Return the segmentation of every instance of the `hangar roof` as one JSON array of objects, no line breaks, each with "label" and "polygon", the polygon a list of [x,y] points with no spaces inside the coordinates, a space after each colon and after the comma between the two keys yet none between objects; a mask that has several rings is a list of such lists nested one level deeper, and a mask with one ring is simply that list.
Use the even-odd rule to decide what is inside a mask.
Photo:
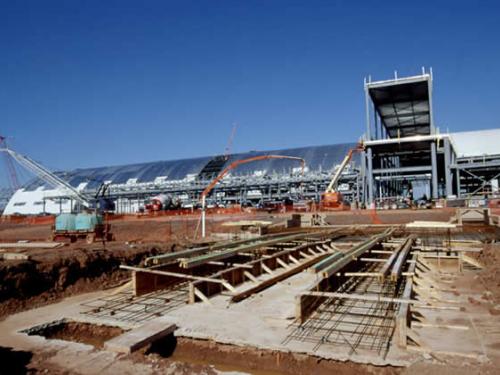
[{"label": "hangar roof", "polygon": [[458,157],[463,157],[482,156],[486,155],[490,156],[495,155],[500,155],[500,129],[490,129],[488,130],[483,130],[462,132],[450,133],[450,136],[454,144],[456,152]]},{"label": "hangar roof", "polygon": [[[124,184],[135,178],[137,183],[152,182],[159,177],[166,176],[166,180],[182,180],[190,176],[198,176],[207,164],[217,157],[201,157],[196,158],[150,162],[127,165],[81,169],[65,172],[57,172],[58,175],[66,180],[75,187],[82,183],[87,182],[86,188],[91,189],[99,186],[102,182],[109,181],[113,184]],[[352,143],[343,144],[315,146],[267,151],[253,151],[230,155],[229,159],[220,166],[220,170],[234,161],[260,155],[273,154],[293,156],[304,158],[309,171],[329,171],[342,161],[349,149],[356,145]],[[276,174],[290,173],[293,168],[301,167],[296,161],[284,159],[270,159],[242,165],[232,171],[232,175],[251,175],[260,170],[266,174]],[[41,180],[35,179],[24,187],[25,191],[33,190],[45,185]]]}]

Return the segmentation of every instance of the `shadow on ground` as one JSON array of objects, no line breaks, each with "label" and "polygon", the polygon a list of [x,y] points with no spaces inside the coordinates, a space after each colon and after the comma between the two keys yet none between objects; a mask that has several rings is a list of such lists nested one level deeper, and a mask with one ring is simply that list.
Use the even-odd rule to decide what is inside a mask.
[{"label": "shadow on ground", "polygon": [[14,375],[23,374],[34,373],[33,370],[29,370],[27,366],[30,362],[33,356],[32,352],[22,351],[16,351],[11,348],[7,347],[0,347],[0,375]]}]

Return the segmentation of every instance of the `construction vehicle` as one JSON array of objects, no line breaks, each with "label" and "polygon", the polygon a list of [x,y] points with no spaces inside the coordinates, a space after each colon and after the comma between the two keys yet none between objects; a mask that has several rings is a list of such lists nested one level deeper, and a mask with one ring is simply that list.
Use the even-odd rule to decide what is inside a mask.
[{"label": "construction vehicle", "polygon": [[361,142],[354,148],[350,149],[340,165],[337,169],[325,192],[321,194],[320,209],[323,210],[346,210],[350,209],[350,204],[344,200],[342,193],[338,189],[339,182],[343,171],[351,160],[354,153],[363,151],[364,148]]},{"label": "construction vehicle", "polygon": [[180,209],[182,206],[180,199],[176,198],[174,199],[171,195],[161,194],[151,198],[149,203],[144,206],[148,213],[153,213],[158,212],[164,210],[171,210]]},{"label": "construction vehicle", "polygon": [[52,241],[63,242],[75,242],[79,239],[85,239],[87,243],[91,244],[97,240],[104,242],[114,240],[113,236],[111,232],[111,228],[110,224],[104,222],[104,216],[95,212],[82,212],[77,214],[71,213],[62,213],[56,216],[55,223],[52,229]]},{"label": "construction vehicle", "polygon": [[[94,197],[89,197],[76,189],[57,175],[38,163],[26,156],[20,154],[9,148],[5,144],[0,150],[8,154],[22,166],[34,174],[49,185],[59,189],[64,195],[76,202],[76,207],[71,207],[71,213],[62,213],[56,216],[55,224],[52,229],[52,240],[67,240],[73,242],[80,238],[85,238],[89,244],[96,240],[109,241],[114,238],[110,231],[110,225],[105,222],[106,214],[110,209],[114,210],[114,202],[105,196],[110,184],[102,183]],[[73,213],[74,208],[78,213]]]}]

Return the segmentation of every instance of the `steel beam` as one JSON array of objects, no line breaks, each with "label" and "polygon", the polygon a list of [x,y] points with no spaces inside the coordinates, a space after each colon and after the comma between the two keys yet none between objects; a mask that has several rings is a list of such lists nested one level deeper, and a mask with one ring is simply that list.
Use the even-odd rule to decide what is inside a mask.
[{"label": "steel beam", "polygon": [[413,245],[416,237],[412,235],[407,238],[400,251],[398,257],[393,266],[391,272],[391,280],[395,282],[402,273],[402,270],[408,256]]},{"label": "steel beam", "polygon": [[383,232],[374,236],[368,240],[359,245],[355,246],[352,250],[344,254],[342,258],[319,270],[321,273],[323,278],[327,278],[337,273],[348,264],[352,261],[358,258],[362,255],[369,250],[379,242],[390,236],[396,230],[389,228]]},{"label": "steel beam", "polygon": [[425,172],[432,170],[431,166],[415,166],[413,167],[386,168],[380,169],[375,169],[371,172],[374,174],[383,174],[404,173]]},{"label": "steel beam", "polygon": [[264,247],[274,245],[280,243],[301,239],[322,237],[331,235],[338,231],[338,229],[336,230],[323,231],[316,233],[301,233],[277,238],[265,241],[263,241],[246,245],[243,245],[213,253],[203,255],[188,259],[180,259],[180,266],[184,268],[192,268],[206,263],[206,262],[224,259],[231,257],[241,252],[245,252],[255,250]]},{"label": "steel beam", "polygon": [[[218,243],[210,246],[204,246],[180,251],[172,253],[158,255],[146,258],[145,263],[146,266],[153,264],[156,265],[164,264],[182,258],[189,258],[189,257],[206,253],[210,251],[220,250],[221,249],[235,247],[241,245],[254,243],[278,237],[284,235],[281,233],[277,234],[271,234],[265,235],[258,237],[249,239],[245,239],[227,242]],[[307,233],[302,231],[303,232],[294,232],[288,234]]]}]

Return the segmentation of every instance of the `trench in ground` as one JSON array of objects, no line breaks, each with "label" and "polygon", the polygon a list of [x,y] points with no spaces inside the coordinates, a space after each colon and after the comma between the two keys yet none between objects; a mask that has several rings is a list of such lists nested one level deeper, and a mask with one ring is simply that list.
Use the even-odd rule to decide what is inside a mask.
[{"label": "trench in ground", "polygon": [[[320,375],[333,373],[350,375],[362,373],[379,374],[393,374],[398,373],[400,369],[388,366],[380,367],[328,360],[304,354],[290,353],[217,343],[209,340],[201,340],[175,336],[172,334],[164,338],[156,341],[133,355],[135,360],[146,363],[153,362],[167,368],[174,362],[183,366],[185,373],[214,370],[224,372],[230,371],[246,373],[254,375],[283,375],[287,374]],[[98,349],[102,349],[105,342],[125,332],[121,327],[94,324],[63,319],[29,328],[21,332],[31,335],[35,335],[44,337],[49,340],[55,339],[81,343],[91,345]]]},{"label": "trench in ground", "polygon": [[255,375],[286,375],[290,374],[305,375],[323,375],[335,373],[341,375],[362,374],[366,373],[375,374],[396,374],[401,372],[401,368],[386,366],[377,366],[331,360],[304,354],[265,349],[260,349],[249,346],[240,346],[218,343],[214,341],[175,336],[172,334],[153,343],[149,347],[133,354],[137,360],[146,362],[153,361],[160,364],[166,364],[173,362],[185,364],[195,370],[210,368],[219,371],[225,371],[240,372]]},{"label": "trench in ground", "polygon": [[105,342],[125,332],[125,330],[119,327],[72,321],[63,319],[62,320],[36,326],[23,331],[22,332],[31,336],[33,335],[42,336],[48,339],[56,339],[81,343],[91,345],[97,348],[103,348]]}]

